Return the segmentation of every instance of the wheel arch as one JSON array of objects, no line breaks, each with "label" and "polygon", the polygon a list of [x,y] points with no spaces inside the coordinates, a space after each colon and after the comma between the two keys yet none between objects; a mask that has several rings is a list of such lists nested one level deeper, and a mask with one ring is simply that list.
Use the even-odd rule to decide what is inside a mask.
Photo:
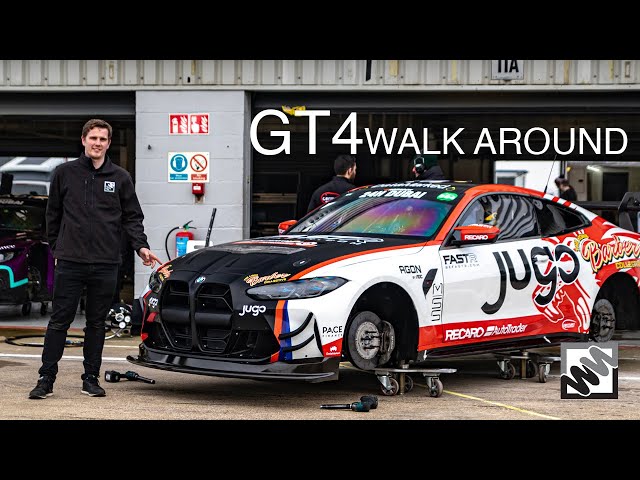
[{"label": "wheel arch", "polygon": [[[625,272],[616,272],[607,278],[599,290],[593,305],[599,300],[604,298],[610,301],[615,309],[616,317],[616,330],[640,330],[640,290],[636,282],[631,275]],[[591,314],[593,315],[593,306]]]},{"label": "wheel arch", "polygon": [[352,307],[345,329],[348,333],[353,318],[356,313],[367,310],[376,313],[381,319],[391,323],[395,332],[396,348],[390,360],[394,363],[400,360],[415,360],[417,356],[418,334],[418,316],[414,302],[409,293],[401,286],[393,282],[383,281],[372,285],[362,292]]}]

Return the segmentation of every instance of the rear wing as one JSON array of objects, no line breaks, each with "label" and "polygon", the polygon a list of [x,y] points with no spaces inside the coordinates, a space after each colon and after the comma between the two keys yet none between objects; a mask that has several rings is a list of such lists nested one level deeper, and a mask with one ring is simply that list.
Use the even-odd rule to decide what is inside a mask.
[{"label": "rear wing", "polygon": [[[598,210],[608,212],[617,211],[617,221],[613,222],[622,228],[633,231],[638,231],[638,216],[637,212],[640,212],[640,192],[627,192],[619,203],[614,201],[580,201],[572,202],[590,211]],[[606,218],[608,215],[602,215]]]}]

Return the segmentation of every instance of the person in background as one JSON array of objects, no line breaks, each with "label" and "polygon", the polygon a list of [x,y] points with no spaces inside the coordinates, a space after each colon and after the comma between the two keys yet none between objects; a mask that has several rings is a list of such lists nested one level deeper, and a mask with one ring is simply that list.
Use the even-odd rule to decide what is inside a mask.
[{"label": "person in background", "polygon": [[334,169],[335,175],[332,180],[317,188],[312,195],[310,202],[307,209],[307,213],[333,200],[340,195],[356,187],[352,182],[355,180],[357,166],[355,157],[351,155],[347,155],[343,154],[336,157],[334,164]]},{"label": "person in background", "polygon": [[412,160],[413,166],[412,172],[414,173],[416,180],[445,180],[446,178],[441,168],[438,164],[437,156],[433,154],[422,154],[414,156],[413,161]]},{"label": "person in background", "polygon": [[577,201],[577,194],[574,188],[570,184],[568,180],[563,178],[560,182],[559,187],[560,191],[559,197],[563,199],[568,200],[572,202]]},{"label": "person in background", "polygon": [[556,178],[555,178],[554,182],[558,191],[558,196],[559,198],[562,191],[560,187],[560,186],[563,180],[565,180],[565,177],[561,175]]},{"label": "person in background", "polygon": [[105,336],[105,321],[116,291],[121,253],[121,232],[125,232],[134,251],[140,256],[144,265],[152,267],[160,260],[149,248],[143,225],[143,215],[131,177],[127,171],[111,162],[106,154],[112,140],[112,126],[103,120],[91,118],[83,127],[80,137],[85,150],[78,159],[59,165],[53,173],[46,212],[47,238],[56,262],[54,277],[53,310],[46,330],[37,384],[29,394],[29,399],[43,399],[53,394],[53,387],[58,371],[58,363],[63,355],[68,329],[72,323],[84,288],[86,287],[86,326],[84,330],[83,355],[82,393],[94,397],[102,397],[106,394],[98,380],[100,373]]}]

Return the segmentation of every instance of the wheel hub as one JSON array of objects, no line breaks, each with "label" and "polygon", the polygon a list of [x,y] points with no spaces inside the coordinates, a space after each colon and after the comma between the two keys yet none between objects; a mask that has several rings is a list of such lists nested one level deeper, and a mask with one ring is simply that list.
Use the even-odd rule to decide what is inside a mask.
[{"label": "wheel hub", "polygon": [[380,349],[381,341],[380,332],[374,323],[366,321],[357,327],[355,338],[355,344],[358,355],[366,360],[371,360],[377,355]]}]

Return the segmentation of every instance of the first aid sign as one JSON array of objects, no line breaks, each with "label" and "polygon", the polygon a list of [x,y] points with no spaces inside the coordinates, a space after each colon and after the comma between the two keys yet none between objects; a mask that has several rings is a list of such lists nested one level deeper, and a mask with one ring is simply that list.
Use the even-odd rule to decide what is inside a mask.
[{"label": "first aid sign", "polygon": [[209,152],[168,152],[168,181],[178,183],[209,183]]}]

